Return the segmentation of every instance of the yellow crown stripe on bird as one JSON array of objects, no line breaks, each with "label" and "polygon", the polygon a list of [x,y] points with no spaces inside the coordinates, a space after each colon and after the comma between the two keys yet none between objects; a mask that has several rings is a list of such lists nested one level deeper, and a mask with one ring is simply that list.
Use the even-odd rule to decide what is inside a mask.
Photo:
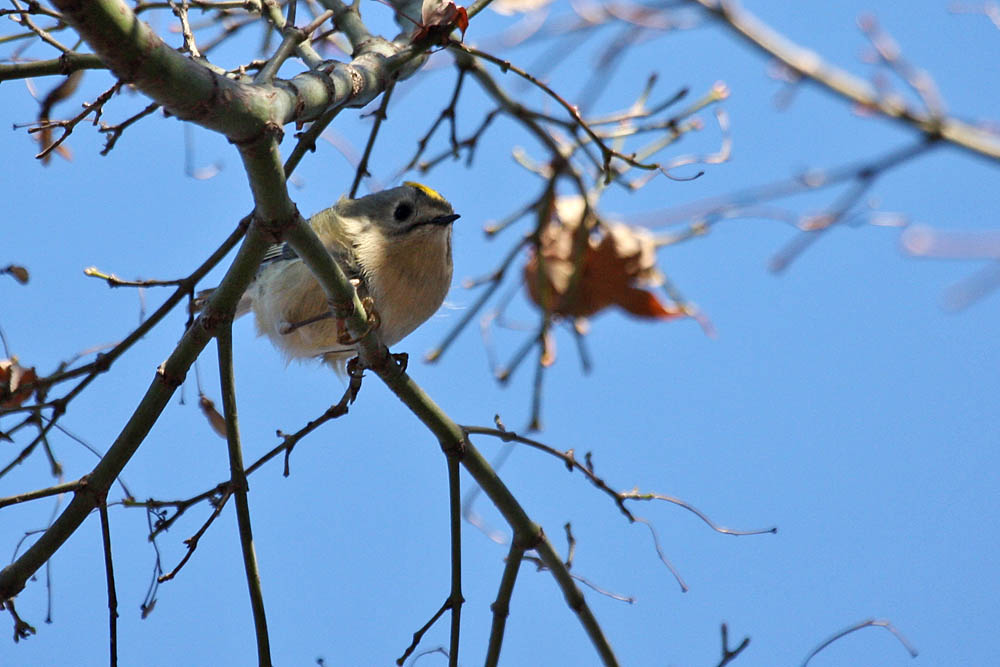
[{"label": "yellow crown stripe on bird", "polygon": [[420,183],[412,181],[406,181],[403,185],[411,186],[423,192],[432,199],[443,202],[447,200],[442,195],[433,189]]}]

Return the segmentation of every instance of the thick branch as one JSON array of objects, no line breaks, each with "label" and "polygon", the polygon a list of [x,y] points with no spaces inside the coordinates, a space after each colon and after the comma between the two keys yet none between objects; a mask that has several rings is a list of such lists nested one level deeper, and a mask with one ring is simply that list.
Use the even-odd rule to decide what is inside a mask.
[{"label": "thick branch", "polygon": [[398,70],[405,77],[415,70],[413,58],[399,57],[400,52],[411,55],[405,46],[374,37],[366,41],[349,64],[328,62],[318,69],[302,73],[287,81],[278,80],[271,84],[246,83],[219,74],[170,48],[120,0],[97,0],[80,4],[71,0],[54,1],[81,35],[119,79],[134,85],[177,117],[222,133],[236,143],[255,140],[263,134],[292,122],[301,123],[314,120],[330,107],[362,107],[378,96]]}]

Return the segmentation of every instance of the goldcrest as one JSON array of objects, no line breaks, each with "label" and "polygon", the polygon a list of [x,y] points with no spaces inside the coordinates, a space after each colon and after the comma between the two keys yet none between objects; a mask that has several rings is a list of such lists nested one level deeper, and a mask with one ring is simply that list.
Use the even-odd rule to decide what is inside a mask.
[{"label": "goldcrest", "polygon": [[[437,311],[449,290],[453,269],[451,250],[452,223],[458,218],[449,202],[432,188],[408,181],[404,185],[356,199],[342,197],[335,205],[312,216],[308,223],[362,296],[372,298],[381,339],[388,347],[400,341]],[[353,345],[339,342],[337,321],[331,316],[327,297],[309,269],[289,245],[280,243],[267,251],[257,275],[237,307],[237,315],[253,310],[259,334],[266,335],[289,358],[321,357],[339,371],[356,352]]]}]

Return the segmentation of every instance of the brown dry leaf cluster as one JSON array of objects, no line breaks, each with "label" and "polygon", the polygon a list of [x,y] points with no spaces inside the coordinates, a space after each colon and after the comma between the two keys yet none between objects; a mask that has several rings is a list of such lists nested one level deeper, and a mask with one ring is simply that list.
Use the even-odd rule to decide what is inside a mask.
[{"label": "brown dry leaf cluster", "polygon": [[16,356],[0,360],[0,408],[12,408],[19,407],[31,396],[32,390],[25,386],[37,381],[37,376],[33,367],[29,368],[21,367]]},{"label": "brown dry leaf cluster", "polygon": [[675,305],[665,305],[655,293],[644,288],[661,286],[664,279],[656,264],[656,240],[648,229],[619,223],[599,225],[591,232],[579,228],[584,215],[584,203],[581,197],[562,197],[557,200],[554,218],[542,232],[538,250],[532,253],[523,270],[529,296],[535,304],[551,313],[578,320],[592,316],[610,306],[617,306],[637,317],[647,319],[669,319],[687,316],[687,311]]},{"label": "brown dry leaf cluster", "polygon": [[412,39],[417,41],[426,37],[431,34],[436,35],[435,42],[445,46],[448,42],[450,33],[457,28],[461,33],[463,39],[469,23],[466,7],[457,6],[453,0],[422,0],[421,22]]}]

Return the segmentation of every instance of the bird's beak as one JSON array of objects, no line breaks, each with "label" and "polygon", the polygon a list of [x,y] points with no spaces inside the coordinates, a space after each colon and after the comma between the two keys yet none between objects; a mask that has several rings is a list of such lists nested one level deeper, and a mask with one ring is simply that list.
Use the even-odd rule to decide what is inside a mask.
[{"label": "bird's beak", "polygon": [[430,225],[431,224],[442,226],[449,225],[460,217],[460,214],[453,214],[438,216],[428,221]]}]

